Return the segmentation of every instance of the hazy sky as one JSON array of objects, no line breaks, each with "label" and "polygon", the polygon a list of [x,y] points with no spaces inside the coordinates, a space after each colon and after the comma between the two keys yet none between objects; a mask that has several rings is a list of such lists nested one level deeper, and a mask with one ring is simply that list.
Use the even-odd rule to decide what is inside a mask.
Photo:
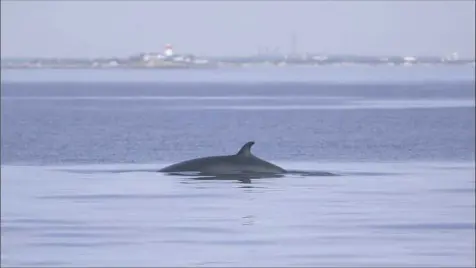
[{"label": "hazy sky", "polygon": [[166,43],[171,43],[177,53],[182,52],[200,55],[248,55],[257,53],[258,47],[279,47],[281,52],[289,52],[291,48],[291,33],[296,32],[298,52],[353,53],[369,55],[445,55],[457,50],[461,56],[475,57],[475,1],[334,1],[288,1],[252,1],[220,2],[178,1],[174,2],[154,1],[76,1],[9,1],[1,0],[1,57],[46,56],[88,56],[126,56],[147,51],[161,52]]}]

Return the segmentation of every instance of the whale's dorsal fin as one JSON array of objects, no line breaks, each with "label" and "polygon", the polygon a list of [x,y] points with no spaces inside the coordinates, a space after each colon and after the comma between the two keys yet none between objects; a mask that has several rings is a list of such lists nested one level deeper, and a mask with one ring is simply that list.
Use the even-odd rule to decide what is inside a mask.
[{"label": "whale's dorsal fin", "polygon": [[251,148],[254,144],[256,142],[252,141],[250,141],[245,144],[245,146],[244,144],[238,153],[235,155],[240,156],[251,156]]}]

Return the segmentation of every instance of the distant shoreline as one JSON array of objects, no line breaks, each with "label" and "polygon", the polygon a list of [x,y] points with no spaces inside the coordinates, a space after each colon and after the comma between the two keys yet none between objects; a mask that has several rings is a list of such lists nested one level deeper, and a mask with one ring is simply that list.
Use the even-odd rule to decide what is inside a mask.
[{"label": "distant shoreline", "polygon": [[98,70],[109,69],[146,70],[207,69],[232,68],[263,67],[274,67],[278,68],[299,66],[308,67],[343,66],[400,66],[429,65],[475,65],[475,59],[452,57],[420,56],[422,57],[410,56],[390,56],[386,57],[368,56],[346,55],[324,55],[312,54],[280,55],[257,55],[245,57],[221,57],[199,58],[192,55],[178,55],[168,56],[147,54],[143,54],[124,58],[113,57],[109,58],[97,58],[93,59],[83,58],[22,58],[24,59],[5,58],[1,59],[1,69],[77,69]]},{"label": "distant shoreline", "polygon": [[462,62],[432,63],[380,63],[376,64],[364,63],[347,63],[315,64],[283,64],[279,65],[273,64],[252,64],[254,63],[246,64],[235,64],[213,65],[204,65],[168,66],[103,66],[97,67],[87,66],[55,65],[51,66],[47,65],[24,65],[18,64],[2,65],[0,69],[11,70],[37,70],[41,69],[62,70],[189,70],[224,69],[243,69],[255,67],[278,68],[309,67],[308,68],[339,67],[359,66],[376,67],[381,67],[385,66],[390,67],[401,67],[424,66],[464,66],[470,65],[475,66],[474,61],[466,61]]}]

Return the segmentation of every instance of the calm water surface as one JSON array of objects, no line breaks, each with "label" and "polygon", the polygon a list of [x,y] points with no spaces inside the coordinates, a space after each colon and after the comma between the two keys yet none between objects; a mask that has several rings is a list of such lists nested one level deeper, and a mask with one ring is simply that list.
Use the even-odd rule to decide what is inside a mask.
[{"label": "calm water surface", "polygon": [[[474,266],[475,242],[475,114],[474,68],[466,67],[362,67],[142,72],[120,71],[2,71],[1,114],[1,166],[2,266],[283,266],[380,266]],[[257,141],[252,151],[257,155],[291,170],[332,172],[340,176],[290,176],[253,180],[249,184],[233,180],[213,181],[163,175],[154,171],[170,163],[195,157],[234,153],[248,140]]]}]

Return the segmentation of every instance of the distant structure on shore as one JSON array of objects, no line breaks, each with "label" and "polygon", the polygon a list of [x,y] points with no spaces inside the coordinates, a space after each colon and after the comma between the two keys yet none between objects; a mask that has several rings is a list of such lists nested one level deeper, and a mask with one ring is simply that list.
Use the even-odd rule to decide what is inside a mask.
[{"label": "distant structure on shore", "polygon": [[172,67],[179,67],[185,64],[196,64],[201,65],[209,63],[204,59],[199,59],[195,56],[191,54],[178,54],[174,52],[171,44],[166,44],[163,53],[151,52],[146,53],[142,53],[137,56],[132,56],[128,58],[128,62],[136,64],[137,66],[148,67],[165,67],[163,66]]},{"label": "distant structure on shore", "polygon": [[169,44],[167,44],[165,48],[165,49],[164,53],[166,57],[170,57],[173,56],[173,50],[171,45]]}]

